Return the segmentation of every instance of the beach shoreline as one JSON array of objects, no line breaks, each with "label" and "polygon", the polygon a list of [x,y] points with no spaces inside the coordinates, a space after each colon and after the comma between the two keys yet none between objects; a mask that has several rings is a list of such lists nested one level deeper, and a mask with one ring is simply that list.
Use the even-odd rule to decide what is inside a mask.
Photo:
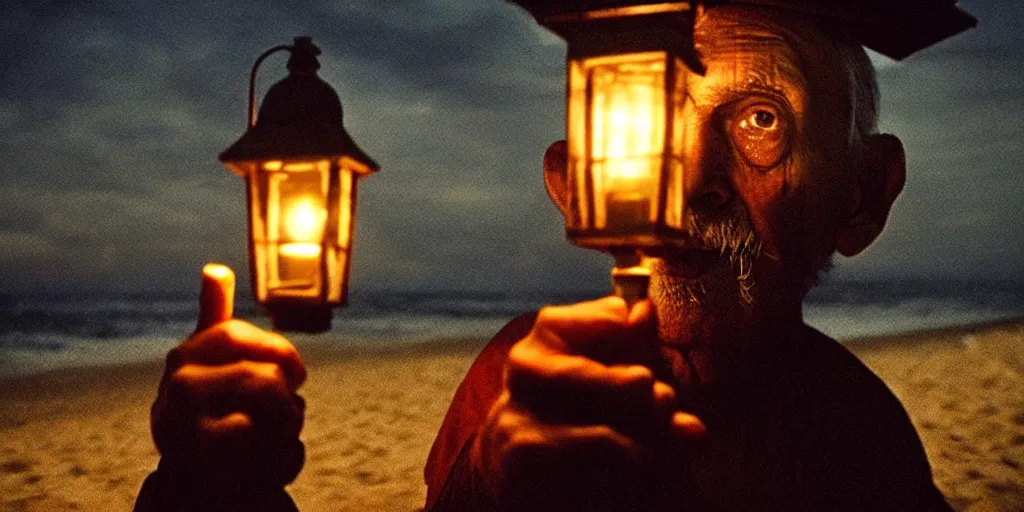
[{"label": "beach shoreline", "polygon": [[[423,503],[422,465],[452,395],[485,339],[444,339],[398,347],[341,346],[322,343],[304,343],[299,346],[310,370],[310,379],[301,391],[309,404],[302,438],[307,447],[307,461],[302,473],[288,489],[301,510],[417,510]],[[1024,510],[1024,319],[1016,319],[851,340],[843,343],[884,380],[905,405],[928,451],[937,484],[957,510]],[[84,368],[0,379],[0,510],[130,510],[139,486],[159,460],[149,434],[148,411],[162,372],[162,361]]]}]

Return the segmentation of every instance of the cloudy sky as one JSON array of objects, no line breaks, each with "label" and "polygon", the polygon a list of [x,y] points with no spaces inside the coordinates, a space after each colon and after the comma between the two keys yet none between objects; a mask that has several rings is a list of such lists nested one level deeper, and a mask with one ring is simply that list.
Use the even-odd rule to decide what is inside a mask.
[{"label": "cloudy sky", "polygon": [[[355,289],[445,289],[468,290],[602,288],[610,262],[607,257],[572,247],[564,240],[562,221],[543,190],[540,161],[547,144],[563,137],[564,43],[542,31],[528,16],[500,0],[346,0],[300,3],[257,1],[53,0],[5,5],[0,33],[0,291],[42,290],[185,291],[194,289],[204,261],[222,261],[242,271],[246,268],[243,182],[220,165],[216,157],[244,131],[248,71],[261,51],[307,34],[323,49],[321,74],[341,95],[348,132],[384,169],[361,183],[353,277]],[[883,129],[901,136],[909,154],[909,182],[883,238],[862,257],[838,261],[838,277],[875,278],[906,276],[1018,279],[1024,266],[1024,80],[1024,36],[1017,26],[1024,18],[1024,3],[963,1],[959,4],[982,20],[979,28],[897,63],[878,57]],[[283,54],[267,60],[260,71],[261,92],[285,74]]]}]

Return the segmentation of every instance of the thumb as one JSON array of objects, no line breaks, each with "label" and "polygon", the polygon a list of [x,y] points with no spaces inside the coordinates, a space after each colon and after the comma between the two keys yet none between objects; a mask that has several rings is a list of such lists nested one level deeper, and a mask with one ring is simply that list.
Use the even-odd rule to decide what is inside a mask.
[{"label": "thumb", "polygon": [[202,270],[202,280],[200,296],[199,316],[196,328],[196,332],[202,331],[222,322],[232,318],[234,306],[235,278],[234,272],[227,266],[214,263],[207,263]]},{"label": "thumb", "polygon": [[634,344],[638,354],[642,355],[645,359],[639,364],[647,364],[648,359],[656,361],[660,358],[660,348],[657,313],[652,301],[645,298],[634,304],[629,308],[625,327],[627,336],[634,340]]}]

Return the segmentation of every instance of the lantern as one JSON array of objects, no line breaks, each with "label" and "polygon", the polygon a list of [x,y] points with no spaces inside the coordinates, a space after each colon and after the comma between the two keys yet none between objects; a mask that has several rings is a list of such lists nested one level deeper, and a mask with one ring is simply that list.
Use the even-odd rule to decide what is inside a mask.
[{"label": "lantern", "polygon": [[[250,79],[248,129],[241,138],[220,155],[221,162],[245,179],[248,205],[250,273],[255,300],[269,311],[275,329],[306,332],[323,332],[330,328],[332,308],[346,304],[358,179],[379,170],[378,165],[357,146],[343,127],[341,104],[335,90],[317,76],[319,50],[308,37],[296,37],[293,44],[272,48],[259,57],[253,67]],[[287,65],[290,74],[268,90],[257,119],[255,112],[255,78],[260,63],[271,54],[280,51],[288,51],[292,54]]]},{"label": "lantern", "polygon": [[511,0],[533,14],[537,21],[567,40],[567,181],[566,236],[575,245],[611,252],[616,258],[616,267],[612,273],[617,292],[632,300],[645,296],[648,272],[641,266],[637,250],[654,248],[686,238],[683,185],[685,128],[682,113],[686,99],[686,78],[689,70],[703,71],[693,51],[694,4],[690,2],[650,3],[625,0]]}]

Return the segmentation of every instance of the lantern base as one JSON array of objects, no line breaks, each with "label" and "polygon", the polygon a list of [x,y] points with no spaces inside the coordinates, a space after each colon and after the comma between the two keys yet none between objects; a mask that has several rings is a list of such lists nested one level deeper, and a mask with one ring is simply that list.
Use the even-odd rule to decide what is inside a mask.
[{"label": "lantern base", "polygon": [[615,257],[615,265],[611,271],[611,279],[615,295],[622,297],[630,308],[638,302],[647,298],[650,275],[650,270],[642,265],[642,260],[638,254],[632,250],[612,252]]},{"label": "lantern base", "polygon": [[274,330],[280,331],[310,333],[314,334],[330,331],[332,319],[332,308],[324,306],[275,305],[268,307],[272,325]]}]

